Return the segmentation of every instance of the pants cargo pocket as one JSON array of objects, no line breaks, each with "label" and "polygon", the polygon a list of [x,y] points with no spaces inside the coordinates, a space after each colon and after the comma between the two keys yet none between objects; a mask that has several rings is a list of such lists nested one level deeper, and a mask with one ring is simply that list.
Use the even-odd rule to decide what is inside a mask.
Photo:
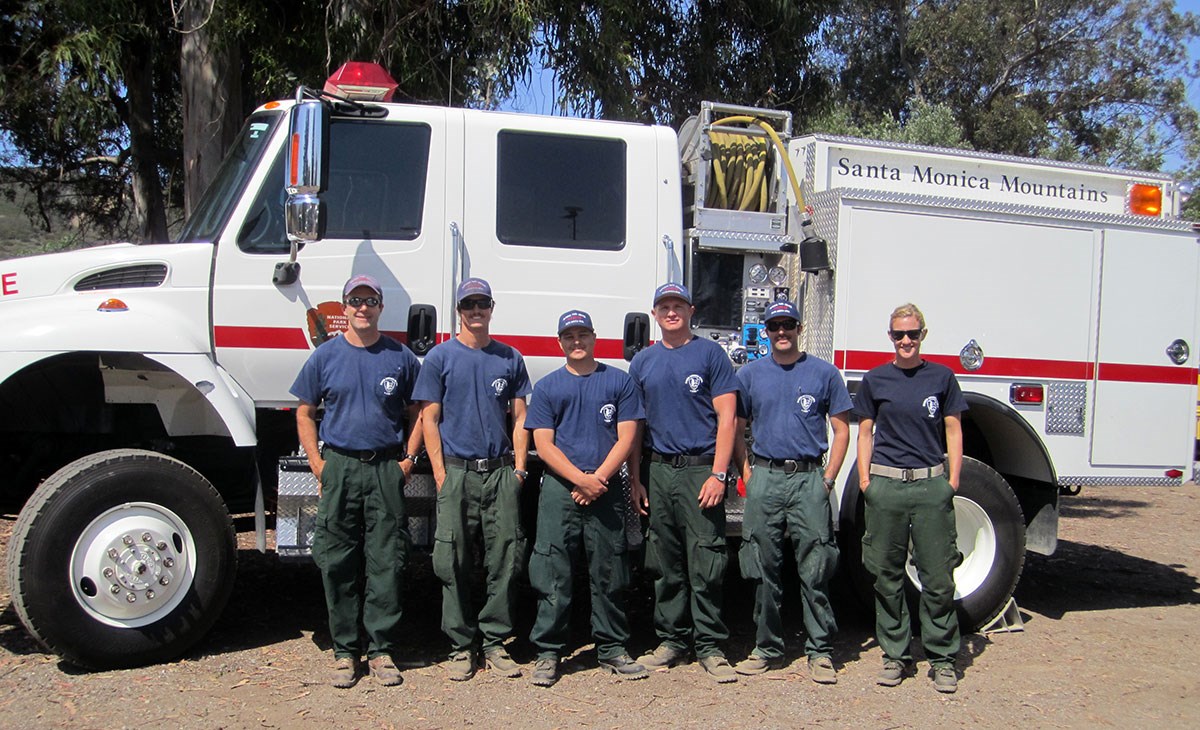
[{"label": "pants cargo pocket", "polygon": [[454,530],[450,528],[444,528],[439,525],[435,534],[431,560],[433,572],[443,583],[449,585],[455,581],[456,550]]},{"label": "pants cargo pocket", "polygon": [[719,585],[723,580],[728,561],[725,541],[723,537],[708,537],[698,539],[693,559],[696,567],[695,574],[705,585]]},{"label": "pants cargo pocket", "polygon": [[752,542],[748,534],[744,539],[738,553],[739,566],[742,577],[747,580],[754,581],[762,581],[762,569],[757,545]]},{"label": "pants cargo pocket", "polygon": [[661,567],[661,560],[659,556],[659,549],[658,545],[659,539],[656,533],[652,531],[647,535],[645,543],[644,568],[652,577],[662,577],[664,574]]},{"label": "pants cargo pocket", "polygon": [[564,580],[558,558],[559,551],[550,543],[539,541],[535,543],[529,563],[529,578],[531,586],[540,594],[544,596],[552,596],[557,593]]}]

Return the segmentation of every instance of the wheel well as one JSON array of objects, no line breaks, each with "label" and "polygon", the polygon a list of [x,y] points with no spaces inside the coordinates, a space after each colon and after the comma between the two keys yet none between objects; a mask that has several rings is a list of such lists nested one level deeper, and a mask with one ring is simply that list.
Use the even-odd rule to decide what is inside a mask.
[{"label": "wheel well", "polygon": [[[203,473],[223,493],[245,480],[247,466],[253,467],[253,448],[237,449],[229,437],[218,432],[221,418],[192,384],[164,366],[137,353],[77,352],[52,356],[26,366],[0,384],[0,468],[6,476],[0,500],[18,507],[40,482],[71,461],[97,451],[122,447],[147,449],[177,457]],[[169,401],[169,406],[178,406],[186,398],[186,406],[175,408],[176,422],[169,427],[164,421],[162,402]],[[180,425],[180,413],[187,419]]]},{"label": "wheel well", "polygon": [[977,393],[964,393],[970,409],[963,416],[964,453],[982,461],[1007,477],[1012,476],[1052,484],[1056,483],[1055,469],[1044,444],[1030,425],[1008,405],[988,396]]}]

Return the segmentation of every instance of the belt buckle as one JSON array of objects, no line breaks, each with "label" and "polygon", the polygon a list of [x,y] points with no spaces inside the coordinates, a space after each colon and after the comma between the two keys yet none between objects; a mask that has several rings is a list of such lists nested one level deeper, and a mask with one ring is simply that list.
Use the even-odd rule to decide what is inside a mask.
[{"label": "belt buckle", "polygon": [[687,457],[683,454],[676,454],[672,456],[670,463],[672,467],[677,469],[687,467]]},{"label": "belt buckle", "polygon": [[489,459],[485,458],[481,458],[473,460],[473,468],[476,472],[483,473],[489,470]]},{"label": "belt buckle", "polygon": [[914,474],[914,469],[910,468],[902,469],[902,482],[910,482],[915,481]]},{"label": "belt buckle", "polygon": [[784,459],[782,463],[784,475],[794,475],[799,469],[799,461],[792,459]]},{"label": "belt buckle", "polygon": [[365,463],[369,463],[375,460],[377,456],[377,452],[373,450],[361,450],[358,455],[359,461]]}]

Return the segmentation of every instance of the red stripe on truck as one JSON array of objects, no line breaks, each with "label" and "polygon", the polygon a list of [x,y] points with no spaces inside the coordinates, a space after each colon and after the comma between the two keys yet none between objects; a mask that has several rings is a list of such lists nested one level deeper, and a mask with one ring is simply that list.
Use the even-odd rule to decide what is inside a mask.
[{"label": "red stripe on truck", "polygon": [[[967,372],[957,357],[946,355],[922,355],[926,359],[950,367],[956,374],[966,375],[1019,378],[1037,380],[1092,380],[1096,374],[1095,366],[1091,362],[1020,358],[1006,358],[986,357],[981,368]],[[1200,372],[1197,368],[1109,363],[1100,363],[1098,380],[1111,381],[1188,385],[1196,382]],[[837,351],[835,355],[835,366],[852,371],[865,371],[893,360],[894,352],[870,351]]]}]

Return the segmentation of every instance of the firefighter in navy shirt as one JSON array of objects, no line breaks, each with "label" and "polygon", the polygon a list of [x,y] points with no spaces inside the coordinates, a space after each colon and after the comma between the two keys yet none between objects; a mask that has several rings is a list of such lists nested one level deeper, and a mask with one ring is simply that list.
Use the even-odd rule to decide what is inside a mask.
[{"label": "firefighter in navy shirt", "polygon": [[[503,647],[513,632],[517,579],[525,553],[525,540],[519,517],[519,495],[526,473],[528,434],[524,426],[530,383],[522,355],[516,349],[490,338],[490,326],[494,305],[490,285],[482,279],[468,278],[457,287],[457,302],[460,330],[456,337],[434,347],[426,357],[412,397],[423,402],[422,415],[426,447],[437,486],[437,526],[432,561],[434,571],[443,582],[442,627],[453,647],[445,667],[451,680],[469,680],[477,669],[476,652],[480,650],[488,667],[506,677],[519,677],[522,671]],[[482,541],[486,596],[477,610],[470,593],[476,541]]]},{"label": "firefighter in navy shirt", "polygon": [[726,352],[713,341],[694,337],[689,327],[694,310],[689,290],[681,284],[667,283],[656,289],[652,311],[663,335],[661,341],[635,355],[629,371],[642,396],[648,433],[649,493],[640,481],[641,444],[636,442],[630,461],[633,496],[642,512],[649,506],[649,531],[645,565],[655,576],[655,628],[661,644],[652,652],[637,659],[648,668],[666,668],[681,661],[693,637],[699,665],[718,683],[736,682],[737,676],[718,644],[729,636],[721,615],[723,578],[727,563],[724,501],[728,468],[732,458],[736,424],[737,380]]},{"label": "firefighter in navy shirt", "polygon": [[[409,544],[403,489],[421,445],[422,435],[412,391],[420,366],[413,352],[378,331],[378,322],[384,305],[381,287],[373,277],[363,275],[351,278],[343,288],[344,312],[349,324],[345,334],[322,343],[307,360],[290,391],[301,400],[297,412],[298,437],[321,488],[312,554],[321,572],[335,657],[331,683],[342,689],[356,684],[361,670],[360,614],[367,641],[366,651],[372,676],[385,685],[399,685],[402,679],[393,659],[399,643],[403,579]],[[323,402],[325,411],[318,430],[324,449],[318,449],[317,409]]]},{"label": "firefighter in navy shirt", "polygon": [[558,680],[559,660],[567,648],[573,580],[572,563],[581,550],[585,552],[591,592],[591,624],[600,666],[627,680],[646,678],[649,672],[629,657],[625,644],[630,634],[621,595],[630,580],[625,540],[625,513],[628,508],[618,475],[631,450],[643,412],[636,389],[626,372],[596,361],[594,354],[596,337],[589,314],[573,309],[559,318],[558,336],[567,364],[543,378],[534,389],[525,425],[532,431],[536,450],[547,468],[539,496],[536,544],[530,562],[530,581],[539,594],[536,620],[530,638],[539,652],[532,677],[534,685],[549,686]]},{"label": "firefighter in navy shirt", "polygon": [[[837,565],[838,551],[834,536],[829,495],[848,449],[850,396],[836,367],[799,349],[800,319],[796,305],[783,300],[769,305],[764,316],[772,354],[744,365],[738,373],[742,410],[738,433],[745,433],[745,417],[750,420],[753,438],[753,468],[743,439],[736,440],[736,457],[747,485],[740,564],[743,576],[757,584],[755,604],[756,644],[750,656],[735,667],[739,674],[754,675],[783,666],[785,645],[781,618],[783,546],[790,535],[801,584],[808,665],[812,681],[823,684],[836,684],[836,672],[831,659],[831,635],[837,630],[827,585]],[[833,431],[833,444],[827,460],[827,420]]]},{"label": "firefighter in navy shirt", "polygon": [[923,314],[914,304],[905,304],[892,311],[888,333],[896,352],[893,362],[874,368],[865,375],[856,396],[855,409],[860,418],[857,451],[859,479],[864,498],[866,530],[862,542],[864,565],[875,577],[877,639],[884,653],[884,665],[877,682],[888,687],[900,684],[911,661],[911,626],[905,594],[905,567],[910,541],[921,587],[919,618],[922,644],[932,667],[935,687],[940,693],[956,692],[957,680],[954,664],[961,643],[955,604],[953,570],[962,561],[957,545],[953,498],[959,484],[962,462],[961,413],[968,409],[952,370],[921,358],[920,345],[927,331]]}]

